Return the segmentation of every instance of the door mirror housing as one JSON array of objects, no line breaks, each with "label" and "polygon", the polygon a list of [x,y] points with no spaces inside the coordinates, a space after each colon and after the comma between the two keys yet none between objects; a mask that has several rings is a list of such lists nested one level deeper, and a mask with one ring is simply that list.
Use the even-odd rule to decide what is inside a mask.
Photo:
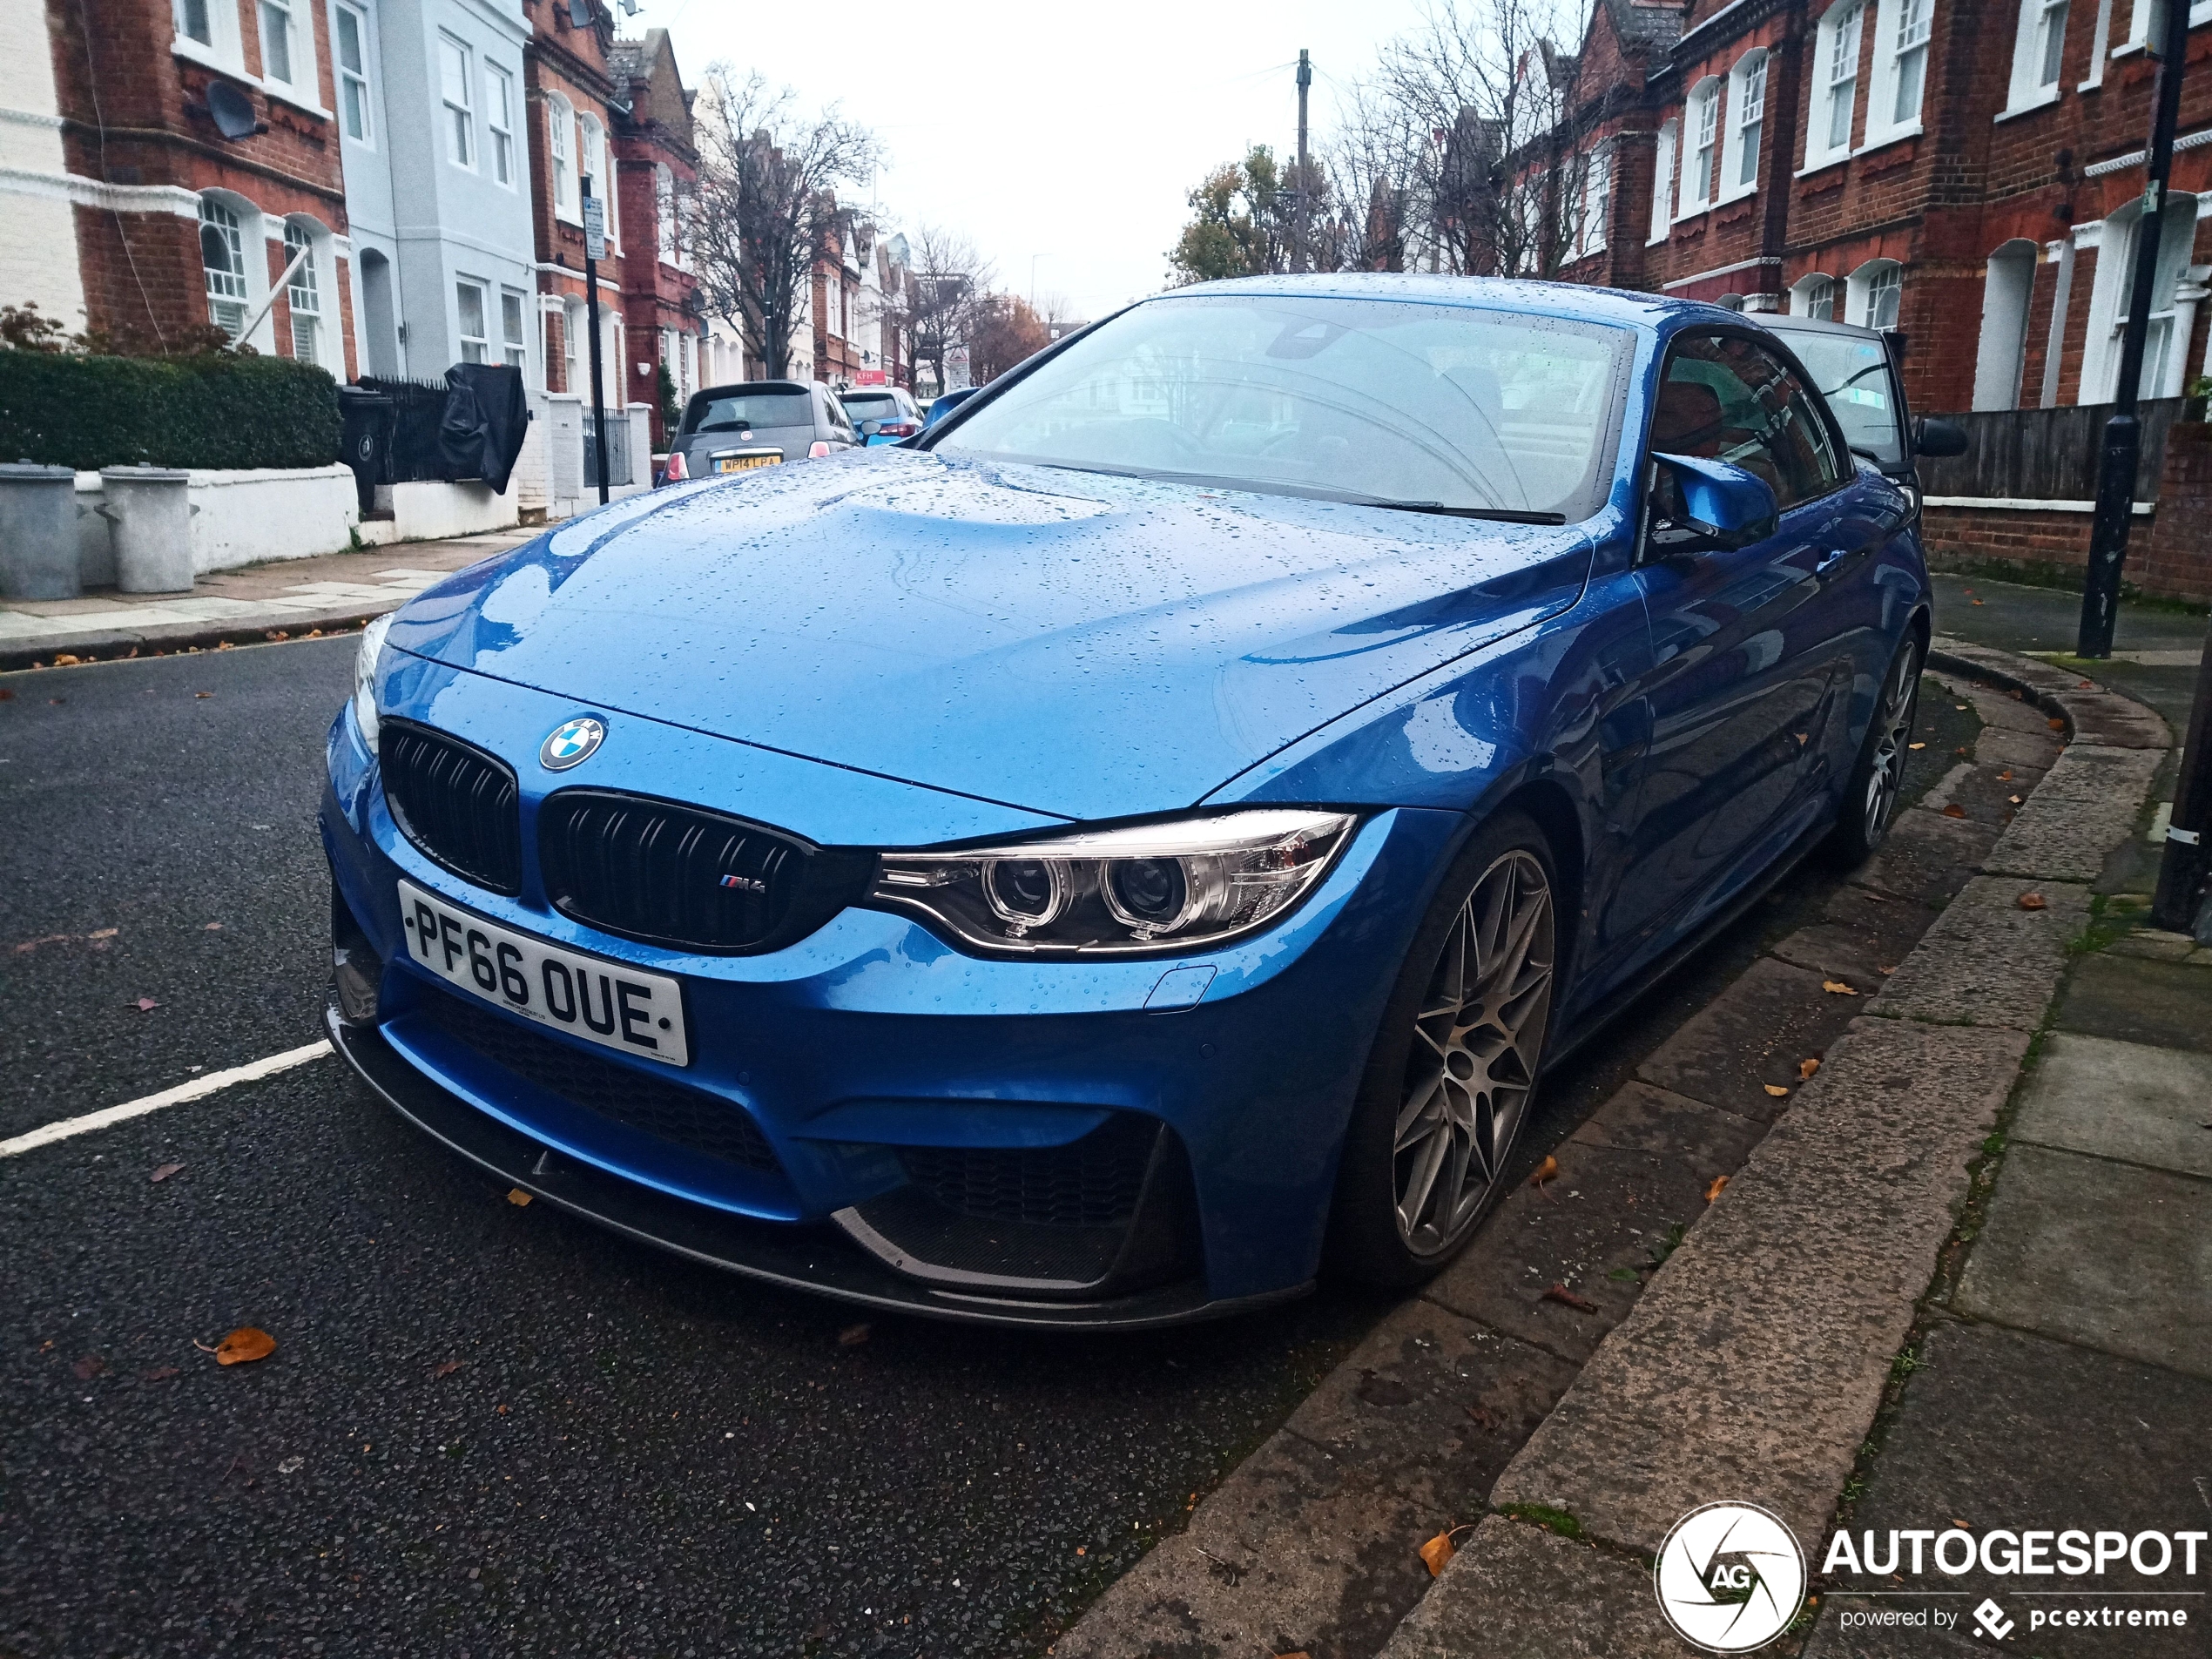
[{"label": "door mirror housing", "polygon": [[861,422],[860,432],[863,436],[871,438],[878,435],[883,423],[879,420],[870,419]]},{"label": "door mirror housing", "polygon": [[1955,423],[1938,417],[1922,416],[1914,421],[1913,448],[1916,454],[1932,458],[1952,458],[1966,454],[1969,442],[1966,431]]},{"label": "door mirror housing", "polygon": [[1651,459],[1662,471],[1675,501],[1652,521],[1660,552],[1673,553],[1711,548],[1731,550],[1750,545],[1776,533],[1779,509],[1771,487],[1754,474],[1725,462],[1654,451]]}]

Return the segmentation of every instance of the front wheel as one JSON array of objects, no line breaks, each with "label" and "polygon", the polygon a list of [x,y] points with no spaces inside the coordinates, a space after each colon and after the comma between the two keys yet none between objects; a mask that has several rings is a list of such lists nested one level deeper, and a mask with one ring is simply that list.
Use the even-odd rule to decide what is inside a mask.
[{"label": "front wheel", "polygon": [[1465,1244],[1506,1188],[1508,1161],[1531,1105],[1548,1036],[1555,959],[1554,876],[1549,844],[1533,820],[1507,813],[1485,827],[1458,859],[1414,941],[1378,1034],[1343,1152],[1328,1243],[1330,1266],[1343,1276],[1390,1286],[1414,1284],[1440,1271]]},{"label": "front wheel", "polygon": [[1916,631],[1909,630],[1885,675],[1868,733],[1844,792],[1844,807],[1831,845],[1838,861],[1853,868],[1872,856],[1886,838],[1901,799],[1904,769],[1915,723],[1923,649]]}]

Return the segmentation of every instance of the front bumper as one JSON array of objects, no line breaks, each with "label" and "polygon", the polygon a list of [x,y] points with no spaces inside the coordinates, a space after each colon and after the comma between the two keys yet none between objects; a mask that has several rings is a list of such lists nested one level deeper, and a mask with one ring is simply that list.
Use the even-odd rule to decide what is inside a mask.
[{"label": "front bumper", "polygon": [[[1276,929],[1197,961],[1081,964],[986,961],[954,952],[914,922],[876,912],[849,911],[788,949],[747,959],[688,956],[594,932],[553,911],[529,885],[518,899],[482,892],[428,861],[394,826],[349,720],[334,725],[323,819],[347,1008],[333,1008],[334,1042],[376,1093],[408,1119],[513,1184],[627,1233],[739,1272],[866,1304],[962,1319],[1064,1327],[1147,1325],[1211,1317],[1301,1293],[1317,1271],[1340,1143],[1383,1000],[1460,820],[1456,813],[1398,810],[1371,819],[1318,893]],[[483,1005],[468,1018],[518,1030],[563,1062],[595,1069],[599,1111],[574,1106],[577,1091],[498,1062],[498,1043],[455,1037],[451,992],[412,966],[401,939],[395,884],[402,876],[506,925],[680,980],[696,1042],[691,1065],[680,1073],[591,1049]],[[914,1198],[917,1157],[972,1157],[1026,1182],[1022,1161],[1079,1147],[1118,1123],[1161,1130],[1134,1215],[1083,1268],[1036,1267],[1057,1237],[1015,1223],[937,1227]],[[606,1110],[606,1073],[756,1127],[769,1156],[752,1166],[702,1156]],[[1211,970],[1194,1007],[1158,1002],[1155,983],[1177,968]]]}]

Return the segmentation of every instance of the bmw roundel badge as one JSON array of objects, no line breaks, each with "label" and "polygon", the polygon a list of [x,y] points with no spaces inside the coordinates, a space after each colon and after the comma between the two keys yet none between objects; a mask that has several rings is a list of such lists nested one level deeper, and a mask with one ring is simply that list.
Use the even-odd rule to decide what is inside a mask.
[{"label": "bmw roundel badge", "polygon": [[598,748],[605,737],[605,727],[600,720],[589,717],[577,717],[557,726],[544,738],[540,753],[541,764],[548,770],[563,771],[574,767],[590,758]]}]

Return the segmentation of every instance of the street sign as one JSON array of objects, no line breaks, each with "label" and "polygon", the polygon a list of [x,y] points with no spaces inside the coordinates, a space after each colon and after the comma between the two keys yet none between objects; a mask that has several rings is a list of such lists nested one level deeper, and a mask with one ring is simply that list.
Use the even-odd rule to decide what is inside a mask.
[{"label": "street sign", "polygon": [[965,389],[972,386],[970,351],[965,344],[947,347],[945,357],[947,391]]},{"label": "street sign", "polygon": [[602,199],[596,195],[583,197],[582,205],[587,257],[595,261],[603,261],[606,259],[604,206]]}]

